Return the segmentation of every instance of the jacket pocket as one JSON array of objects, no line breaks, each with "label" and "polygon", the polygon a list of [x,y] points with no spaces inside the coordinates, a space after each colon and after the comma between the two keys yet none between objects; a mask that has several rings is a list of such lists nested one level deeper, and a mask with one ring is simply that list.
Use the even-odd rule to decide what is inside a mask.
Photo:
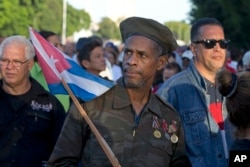
[{"label": "jacket pocket", "polygon": [[49,131],[50,125],[50,113],[38,111],[29,111],[25,113],[27,114],[26,115],[25,117],[26,127],[24,127],[31,131],[29,132],[36,133],[45,133]]},{"label": "jacket pocket", "polygon": [[152,147],[160,151],[163,151],[165,154],[172,155],[172,143],[168,140],[160,140],[150,139],[149,142]]},{"label": "jacket pocket", "polygon": [[171,144],[170,140],[160,139],[150,139],[149,142],[150,147],[147,152],[147,157],[146,155],[145,159],[148,159],[144,161],[148,163],[147,164],[146,166],[164,166],[170,162],[173,153],[172,148],[172,142]]},{"label": "jacket pocket", "polygon": [[200,144],[203,140],[207,138],[209,134],[208,131],[209,128],[208,127],[206,123],[205,124],[206,112],[202,109],[195,109],[197,110],[188,111],[184,112],[182,116],[183,116],[184,125],[184,129],[186,141],[187,143],[196,144]]}]

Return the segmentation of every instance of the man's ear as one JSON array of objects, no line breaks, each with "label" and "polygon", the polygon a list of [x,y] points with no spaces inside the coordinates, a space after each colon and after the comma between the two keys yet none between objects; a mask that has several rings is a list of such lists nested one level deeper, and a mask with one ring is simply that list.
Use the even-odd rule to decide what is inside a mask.
[{"label": "man's ear", "polygon": [[82,60],[81,64],[84,68],[88,69],[90,64],[88,60]]},{"label": "man's ear", "polygon": [[193,54],[196,50],[196,45],[192,44],[190,44],[189,47]]},{"label": "man's ear", "polygon": [[168,60],[168,59],[167,55],[163,55],[159,57],[158,65],[157,70],[159,70],[163,69],[163,67],[167,64]]},{"label": "man's ear", "polygon": [[33,68],[34,64],[34,59],[30,59],[28,63],[29,69],[30,70]]}]

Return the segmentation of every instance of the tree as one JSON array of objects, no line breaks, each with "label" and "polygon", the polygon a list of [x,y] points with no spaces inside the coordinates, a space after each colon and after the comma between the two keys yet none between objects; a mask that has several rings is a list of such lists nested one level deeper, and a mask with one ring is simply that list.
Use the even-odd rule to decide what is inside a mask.
[{"label": "tree", "polygon": [[10,0],[12,1],[7,0],[3,0],[1,1],[0,2],[0,36],[7,36],[17,34],[23,35],[27,35],[28,33],[28,26],[32,25],[34,13],[42,7],[42,0],[36,0],[38,1],[30,0]]},{"label": "tree", "polygon": [[108,17],[104,17],[99,24],[99,31],[98,29],[97,34],[101,36],[104,39],[114,39],[119,40],[121,39],[119,29],[114,21],[113,21],[109,18]]},{"label": "tree", "polygon": [[48,0],[44,0],[45,6],[47,6],[40,11],[38,11],[35,17],[36,19],[36,27],[35,27],[38,31],[43,30],[47,30],[55,32],[60,34],[61,33],[62,23],[62,0],[60,1],[56,0],[54,1]]},{"label": "tree", "polygon": [[78,10],[74,9],[71,5],[68,5],[67,10],[67,35],[71,35],[76,31],[78,31],[82,29],[88,29],[90,26],[91,22],[91,18],[89,14],[84,10]]},{"label": "tree", "polygon": [[[46,30],[53,31],[61,35],[62,29],[62,14],[63,10],[62,9],[63,0],[13,0],[0,0],[0,36],[8,36],[16,34],[28,36],[28,26],[32,27],[39,31],[40,30]],[[67,9],[67,35],[72,35],[74,31],[78,31],[84,28],[88,29],[90,25],[91,19],[89,14],[83,10],[75,10],[72,6],[68,5]]]},{"label": "tree", "polygon": [[[39,21],[37,29],[42,30],[42,29],[49,30],[53,31],[59,34],[63,33],[62,32],[62,24],[63,0],[57,1],[59,0],[53,1],[49,0],[45,0],[46,8],[45,8],[39,13],[38,18]],[[89,14],[83,10],[79,10],[75,9],[70,5],[67,5],[67,20],[66,35],[71,35],[76,31],[78,31],[84,28],[84,29],[88,29],[90,26],[91,19]]]},{"label": "tree", "polygon": [[171,21],[169,22],[165,22],[164,25],[165,25],[173,32],[176,37],[176,39],[178,39],[184,41],[185,43],[189,43],[190,39],[190,25],[184,22],[179,22]]}]

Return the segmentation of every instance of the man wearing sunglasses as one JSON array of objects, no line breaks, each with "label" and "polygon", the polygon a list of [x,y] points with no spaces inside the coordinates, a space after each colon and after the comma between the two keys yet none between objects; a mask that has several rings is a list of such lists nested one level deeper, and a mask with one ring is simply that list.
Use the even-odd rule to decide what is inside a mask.
[{"label": "man wearing sunglasses", "polygon": [[225,39],[223,27],[219,21],[213,18],[203,18],[198,20],[192,25],[191,32],[191,43],[190,48],[194,56],[187,69],[181,72],[180,74],[173,77],[163,84],[157,93],[159,95],[165,100],[172,104],[176,110],[180,113],[183,122],[185,137],[186,147],[188,155],[193,167],[228,166],[227,162],[228,156],[228,150],[232,143],[232,125],[228,122],[226,108],[222,107],[223,99],[217,88],[215,81],[217,71],[223,67],[226,56],[226,49],[229,43],[229,40]]}]

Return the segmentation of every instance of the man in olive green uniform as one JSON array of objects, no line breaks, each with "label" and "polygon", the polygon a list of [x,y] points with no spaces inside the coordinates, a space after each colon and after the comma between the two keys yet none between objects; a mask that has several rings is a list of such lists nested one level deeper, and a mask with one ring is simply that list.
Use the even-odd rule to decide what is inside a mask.
[{"label": "man in olive green uniform", "polygon": [[[123,67],[124,77],[118,80],[117,85],[101,96],[92,101],[81,104],[105,140],[106,140],[122,167],[147,167],[186,166],[190,165],[185,153],[184,135],[179,116],[175,110],[151,92],[151,88],[156,71],[162,69],[167,61],[167,53],[171,52],[175,49],[177,45],[172,33],[168,28],[154,20],[136,17],[132,17],[121,22],[120,27],[122,38],[125,44]],[[49,161],[50,166],[77,166],[80,160],[83,166],[100,167],[112,166],[109,160],[100,146],[95,136],[91,131],[89,127],[74,105],[73,105],[70,110],[59,138]]]}]

